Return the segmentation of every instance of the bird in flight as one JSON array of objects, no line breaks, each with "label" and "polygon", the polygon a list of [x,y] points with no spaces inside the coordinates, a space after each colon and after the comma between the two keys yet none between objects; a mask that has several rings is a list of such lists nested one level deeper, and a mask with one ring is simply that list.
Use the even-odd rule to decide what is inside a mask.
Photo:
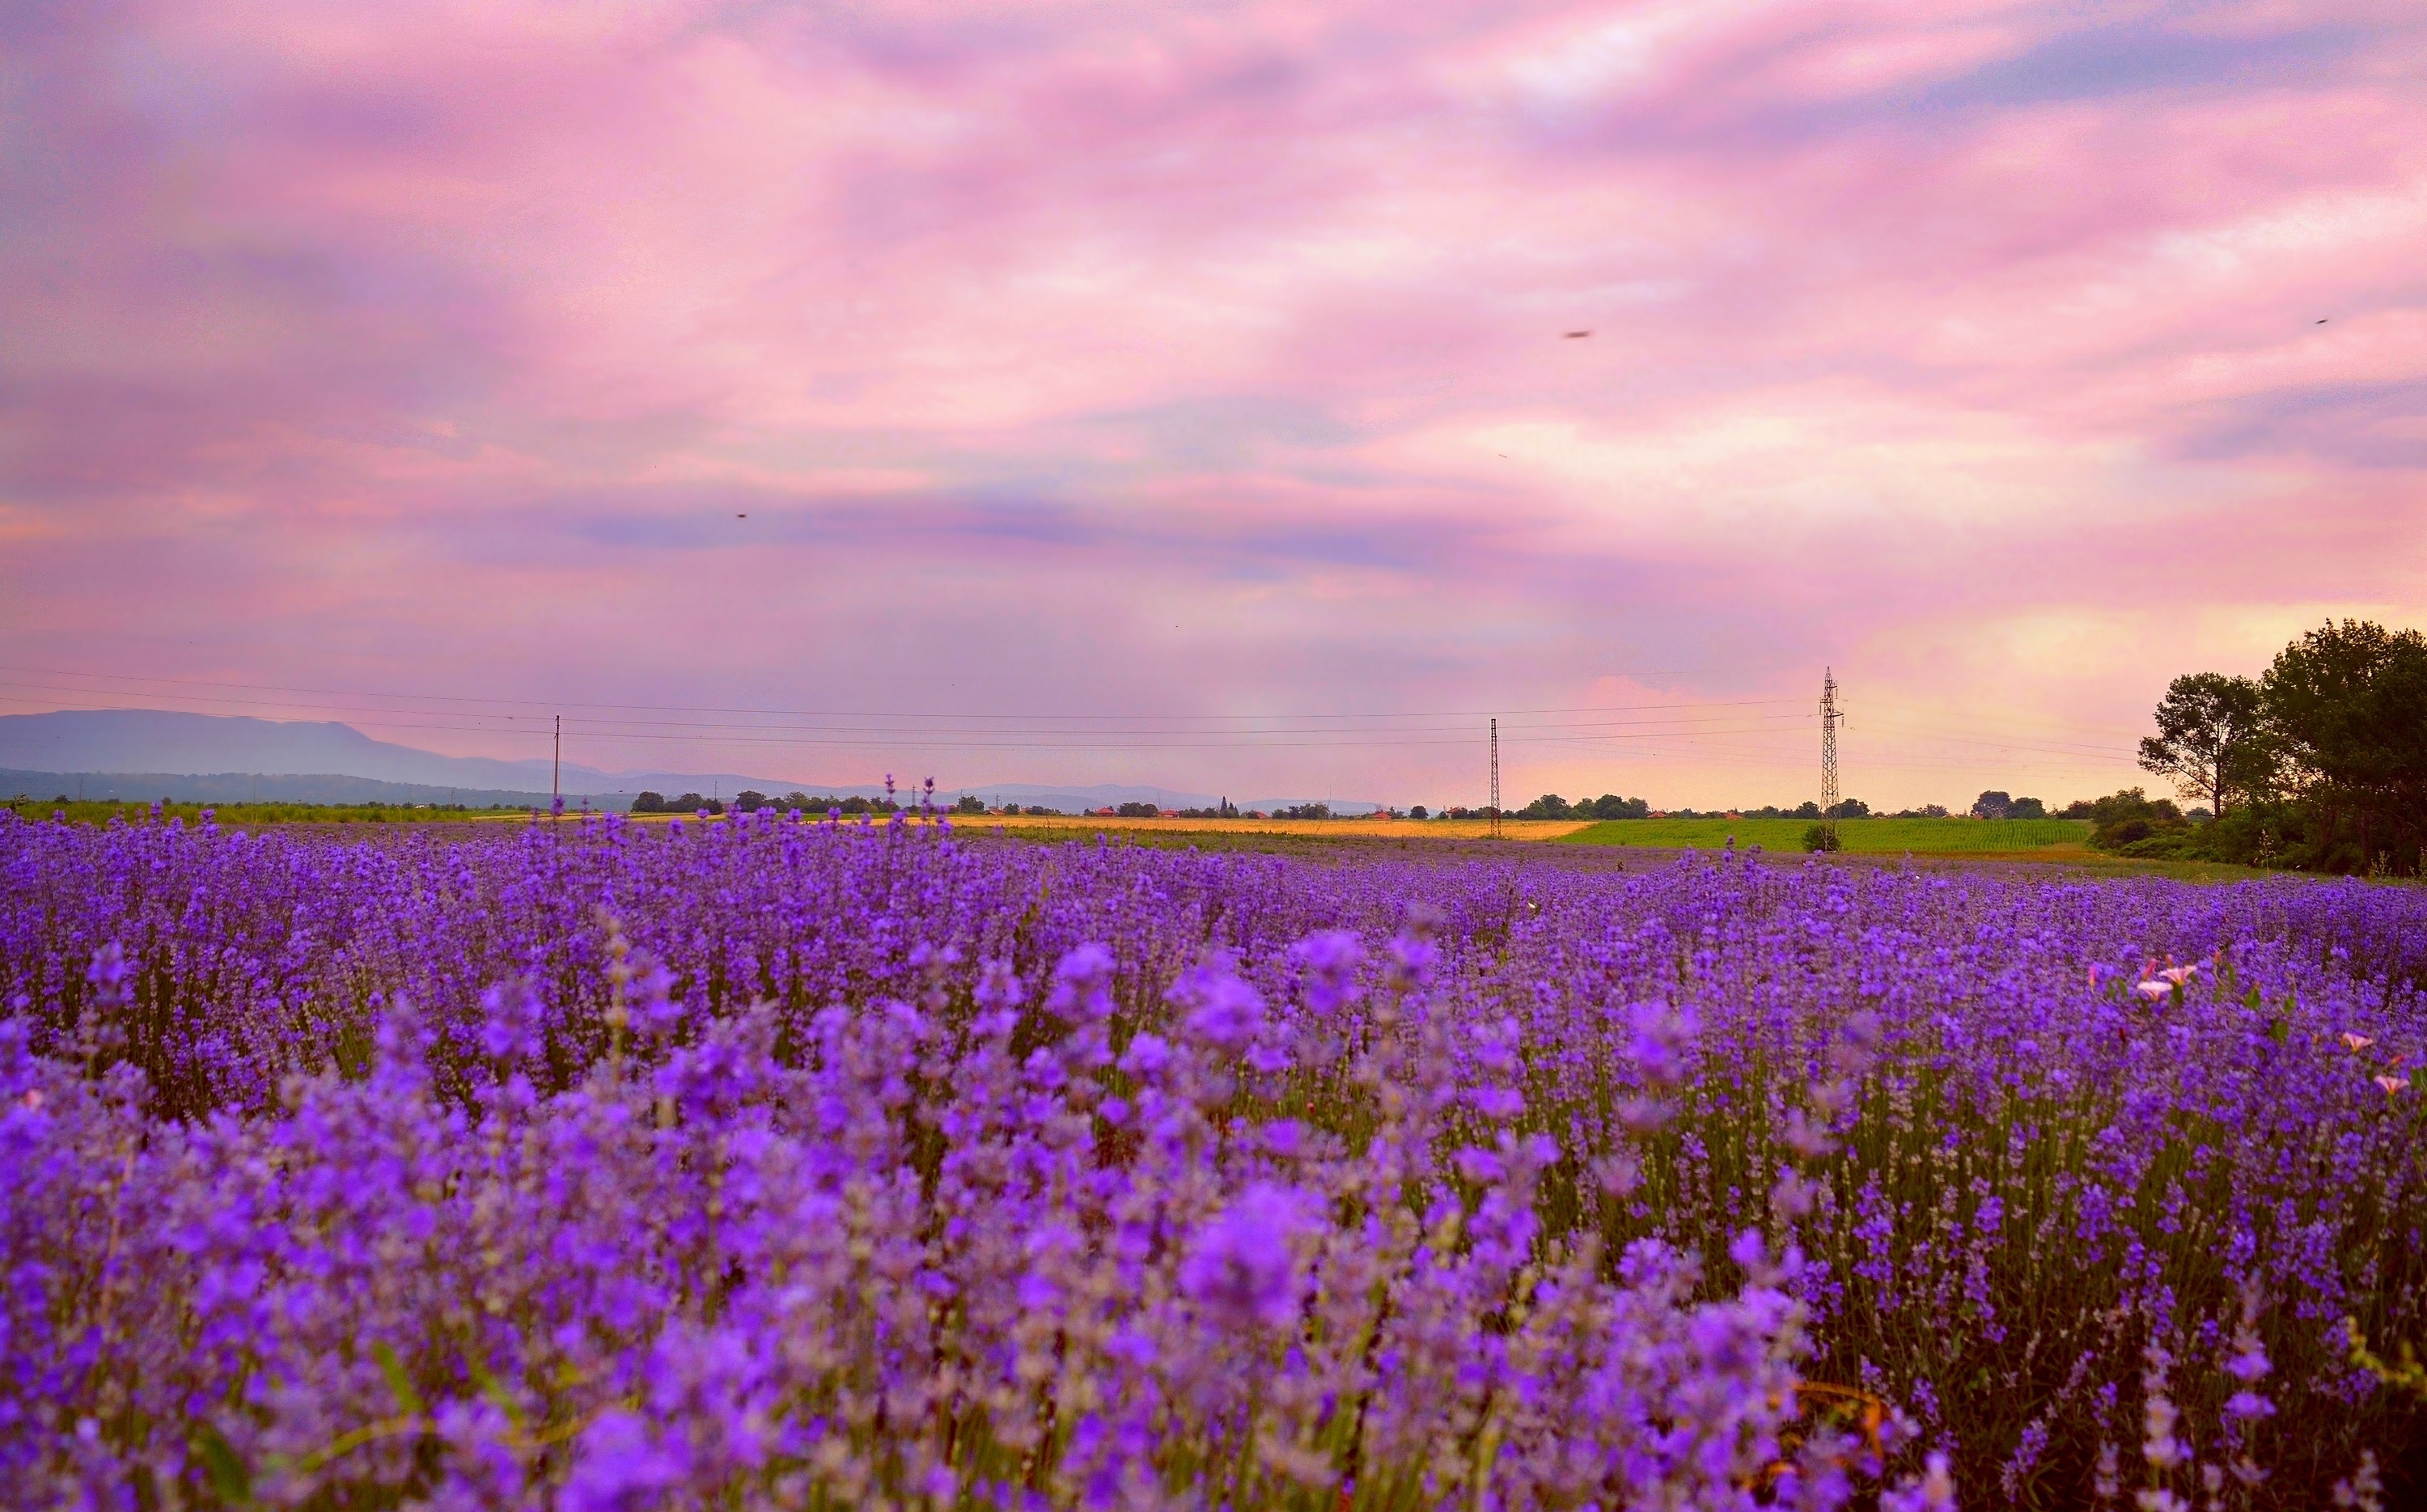
[{"label": "bird in flight", "polygon": [[736,517],[739,519],[745,519],[748,517],[746,512],[739,512]]},{"label": "bird in flight", "polygon": [[1592,333],[1588,329],[1580,331],[1572,331],[1565,333],[1563,339],[1580,339],[1589,337]]},{"label": "bird in flight", "polygon": [[2316,324],[2323,324],[2328,323],[2328,318],[2322,317],[2313,322]]}]

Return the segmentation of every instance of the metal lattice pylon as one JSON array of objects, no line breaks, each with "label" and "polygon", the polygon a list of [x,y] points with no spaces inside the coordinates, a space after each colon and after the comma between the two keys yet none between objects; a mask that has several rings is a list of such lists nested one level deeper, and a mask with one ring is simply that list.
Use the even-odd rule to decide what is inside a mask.
[{"label": "metal lattice pylon", "polygon": [[1502,837],[1502,797],[1496,716],[1490,722],[1490,789],[1489,805],[1490,836],[1494,838]]},{"label": "metal lattice pylon", "polygon": [[1840,800],[1836,733],[1841,715],[1836,705],[1836,689],[1832,668],[1824,671],[1824,689],[1819,707],[1822,730],[1821,820],[1827,851],[1837,850],[1836,813]]}]

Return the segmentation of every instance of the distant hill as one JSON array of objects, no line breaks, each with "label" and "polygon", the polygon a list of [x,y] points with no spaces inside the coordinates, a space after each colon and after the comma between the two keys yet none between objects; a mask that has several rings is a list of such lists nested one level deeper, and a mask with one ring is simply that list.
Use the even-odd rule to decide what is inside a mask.
[{"label": "distant hill", "polygon": [[[47,799],[83,781],[90,796],[233,803],[247,798],[327,802],[458,803],[516,806],[546,800],[551,767],[546,756],[516,760],[451,756],[378,740],[338,722],[292,722],[158,710],[111,708],[0,716],[0,791]],[[740,791],[838,797],[881,795],[881,785],[840,785],[731,772],[611,772],[568,760],[562,768],[562,789],[571,804],[623,809],[639,791],[652,790],[671,799],[691,791],[728,799]],[[1135,784],[1065,786],[1014,783],[937,789],[939,802],[972,792],[994,807],[1011,802],[1075,813],[1129,802],[1151,802],[1166,807],[1211,807],[1219,796]],[[1363,813],[1379,805],[1360,799],[1233,799],[1239,807],[1266,810],[1327,800],[1338,814]],[[912,780],[905,774],[901,796],[908,798]]]},{"label": "distant hill", "polygon": [[[340,722],[287,722],[154,710],[120,709],[0,716],[0,767],[29,772],[156,773],[359,778],[425,789],[547,795],[551,763],[545,757],[512,760],[446,756],[373,739]],[[563,767],[562,789],[570,799],[624,800],[645,789],[674,796],[688,789],[729,797],[744,789],[781,793],[800,785],[791,780],[728,772],[609,772],[569,760]]]}]

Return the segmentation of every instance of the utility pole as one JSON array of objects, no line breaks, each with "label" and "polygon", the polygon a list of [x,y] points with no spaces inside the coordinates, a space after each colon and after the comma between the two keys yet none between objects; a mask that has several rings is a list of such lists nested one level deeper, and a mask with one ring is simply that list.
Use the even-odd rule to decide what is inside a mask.
[{"label": "utility pole", "polygon": [[1824,669],[1824,690],[1819,707],[1822,729],[1822,826],[1826,850],[1832,852],[1837,849],[1836,812],[1840,800],[1836,738],[1837,726],[1842,716],[1837,707],[1833,668]]},{"label": "utility pole", "polygon": [[1497,720],[1495,716],[1490,722],[1490,794],[1489,805],[1490,837],[1496,839],[1502,837],[1502,800]]},{"label": "utility pole", "polygon": [[552,809],[561,799],[562,714],[555,715],[554,727],[554,756],[552,763],[552,776],[551,789]]}]

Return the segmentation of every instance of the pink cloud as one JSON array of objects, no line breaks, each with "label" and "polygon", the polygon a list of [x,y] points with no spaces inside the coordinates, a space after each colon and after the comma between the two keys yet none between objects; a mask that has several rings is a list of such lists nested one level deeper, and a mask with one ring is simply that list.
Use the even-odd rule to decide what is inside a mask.
[{"label": "pink cloud", "polygon": [[[0,87],[16,102],[0,187],[0,626],[24,663],[288,685],[707,704],[1136,716],[1568,707],[1610,701],[1805,699],[1824,661],[1897,719],[1853,738],[1874,802],[1954,802],[1968,784],[2075,793],[2130,779],[2130,739],[2171,672],[2255,666],[2286,626],[2346,610],[2421,619],[2427,490],[2427,29],[2402,7],[2211,7],[2196,16],[1992,5],[1269,5],[1234,8],[315,6],[61,8],[0,26]],[[1402,801],[1473,801],[1472,754],[1428,745],[1274,743],[1239,751],[966,749],[954,777],[1117,775],[1232,789],[1324,782]],[[1801,794],[1810,732],[1788,724],[1521,740],[1525,785],[1756,803]],[[747,747],[838,781],[864,752]],[[649,760],[728,761],[706,729],[652,745]]]}]

